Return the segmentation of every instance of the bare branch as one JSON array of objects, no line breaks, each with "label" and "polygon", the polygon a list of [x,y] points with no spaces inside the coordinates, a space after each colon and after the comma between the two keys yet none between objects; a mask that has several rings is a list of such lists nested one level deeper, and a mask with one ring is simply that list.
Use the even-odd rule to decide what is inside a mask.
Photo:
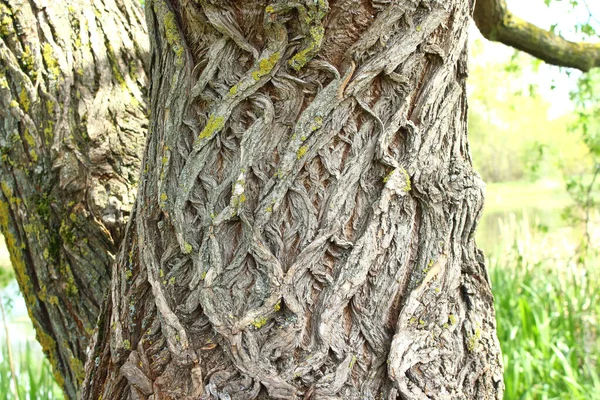
[{"label": "bare branch", "polygon": [[550,64],[578,69],[585,72],[595,67],[600,67],[600,44],[594,44],[582,42],[571,42],[554,33],[538,27],[514,15],[508,11],[505,0],[477,0],[474,15],[474,19],[480,31],[488,40],[497,41],[525,52]]}]

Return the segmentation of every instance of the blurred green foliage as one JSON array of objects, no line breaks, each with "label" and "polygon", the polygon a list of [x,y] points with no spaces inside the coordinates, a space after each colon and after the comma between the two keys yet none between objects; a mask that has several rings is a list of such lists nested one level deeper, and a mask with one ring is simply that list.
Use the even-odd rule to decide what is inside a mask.
[{"label": "blurred green foliage", "polygon": [[495,300],[498,337],[502,348],[505,371],[504,376],[506,388],[505,399],[558,399],[589,400],[600,399],[600,339],[599,332],[600,300],[600,270],[597,266],[600,260],[598,251],[588,251],[582,259],[574,259],[572,246],[565,242],[562,232],[550,233],[531,229],[526,220],[513,221],[503,226],[503,241],[490,260],[491,281]]},{"label": "blurred green foliage", "polygon": [[578,89],[572,93],[571,98],[576,104],[575,119],[570,129],[575,132],[580,132],[588,151],[587,159],[591,160],[591,166],[586,173],[575,176],[569,176],[567,180],[567,189],[573,200],[573,205],[565,209],[563,216],[573,224],[581,223],[585,225],[585,247],[590,246],[590,230],[592,225],[598,222],[598,217],[600,205],[600,69],[595,69],[580,77],[578,84]]},{"label": "blurred green foliage", "polygon": [[469,80],[469,136],[472,158],[476,169],[486,182],[502,182],[523,180],[532,181],[540,179],[561,179],[563,175],[571,176],[581,174],[590,170],[592,163],[587,157],[588,150],[580,132],[568,129],[574,122],[574,116],[568,113],[561,115],[552,115],[550,103],[537,93],[537,87],[527,82],[527,75],[535,72],[536,64],[532,64],[532,58],[522,53],[517,53],[507,62],[481,61],[477,59],[483,51],[483,47],[491,44],[476,40],[472,47],[473,60]]},{"label": "blurred green foliage", "polygon": [[[44,356],[37,343],[33,344],[27,342],[16,345],[12,344],[16,373],[18,377],[19,387],[19,399],[40,400],[64,399],[64,395],[54,380],[49,363]],[[0,399],[13,399],[13,393],[11,385],[13,384],[10,368],[7,359],[8,355],[6,346],[2,345],[0,353]]]},{"label": "blurred green foliage", "polygon": [[[14,278],[14,272],[10,265],[6,265],[8,266],[0,266],[0,289],[1,289],[8,285]],[[4,239],[0,234],[0,240],[4,241]]]}]

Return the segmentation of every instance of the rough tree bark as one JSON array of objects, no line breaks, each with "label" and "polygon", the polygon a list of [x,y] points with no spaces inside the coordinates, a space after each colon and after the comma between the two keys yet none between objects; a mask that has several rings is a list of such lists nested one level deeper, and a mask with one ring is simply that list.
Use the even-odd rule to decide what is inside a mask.
[{"label": "rough tree bark", "polygon": [[473,236],[483,205],[484,184],[473,169],[469,155],[466,118],[467,34],[473,2],[465,0],[379,1],[337,0],[267,1],[152,0],[145,3],[151,43],[150,125],[138,198],[113,272],[111,293],[104,306],[86,367],[83,399],[151,398],[156,399],[348,399],[501,398],[503,391],[501,357],[496,335],[493,300],[482,254],[476,247]]},{"label": "rough tree bark", "polygon": [[54,376],[69,398],[75,398],[83,380],[86,349],[95,326],[102,302],[110,284],[111,269],[134,199],[143,143],[147,127],[145,97],[148,41],[142,9],[136,0],[47,1],[0,0],[0,227],[6,239],[13,266],[39,340],[52,365]]}]

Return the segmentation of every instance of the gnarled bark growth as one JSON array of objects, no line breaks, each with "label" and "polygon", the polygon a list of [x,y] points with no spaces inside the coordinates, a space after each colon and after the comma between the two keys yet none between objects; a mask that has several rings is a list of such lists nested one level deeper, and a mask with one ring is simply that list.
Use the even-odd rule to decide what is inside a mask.
[{"label": "gnarled bark growth", "polygon": [[110,284],[110,272],[134,199],[143,143],[147,127],[145,105],[147,49],[148,45],[142,9],[136,0],[48,1],[0,0],[0,227],[8,245],[13,266],[39,340],[52,365],[55,378],[68,397],[75,398],[84,377],[85,352],[96,323],[102,301]]},{"label": "gnarled bark growth", "polygon": [[502,398],[503,387],[500,351],[496,336],[492,293],[481,253],[474,244],[474,234],[483,203],[484,185],[472,167],[468,149],[466,116],[467,34],[472,4],[466,0],[382,2],[307,0],[301,2],[152,0],[145,3],[152,48],[150,105],[152,114],[137,205],[114,270],[112,288],[86,369],[85,399],[147,398],[158,399],[345,399]]}]

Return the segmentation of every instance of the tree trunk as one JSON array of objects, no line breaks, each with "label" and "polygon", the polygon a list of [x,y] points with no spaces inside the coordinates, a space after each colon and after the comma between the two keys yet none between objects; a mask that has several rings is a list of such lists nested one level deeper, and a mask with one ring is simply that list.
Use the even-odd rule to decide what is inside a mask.
[{"label": "tree trunk", "polygon": [[153,0],[145,2],[151,43],[150,129],[136,208],[113,273],[112,293],[105,305],[88,364],[83,398],[224,399],[346,399],[503,398],[502,368],[489,281],[481,252],[475,247],[474,234],[483,206],[484,184],[472,168],[467,141],[466,104],[467,34],[473,2],[465,0],[366,1],[350,0],[265,1]]},{"label": "tree trunk", "polygon": [[6,239],[13,266],[39,340],[52,365],[54,376],[69,398],[75,398],[84,377],[85,352],[94,329],[103,299],[110,286],[110,272],[134,199],[143,143],[147,127],[145,96],[148,43],[142,10],[137,0],[95,0],[47,1],[0,0],[0,184],[0,227]]}]

